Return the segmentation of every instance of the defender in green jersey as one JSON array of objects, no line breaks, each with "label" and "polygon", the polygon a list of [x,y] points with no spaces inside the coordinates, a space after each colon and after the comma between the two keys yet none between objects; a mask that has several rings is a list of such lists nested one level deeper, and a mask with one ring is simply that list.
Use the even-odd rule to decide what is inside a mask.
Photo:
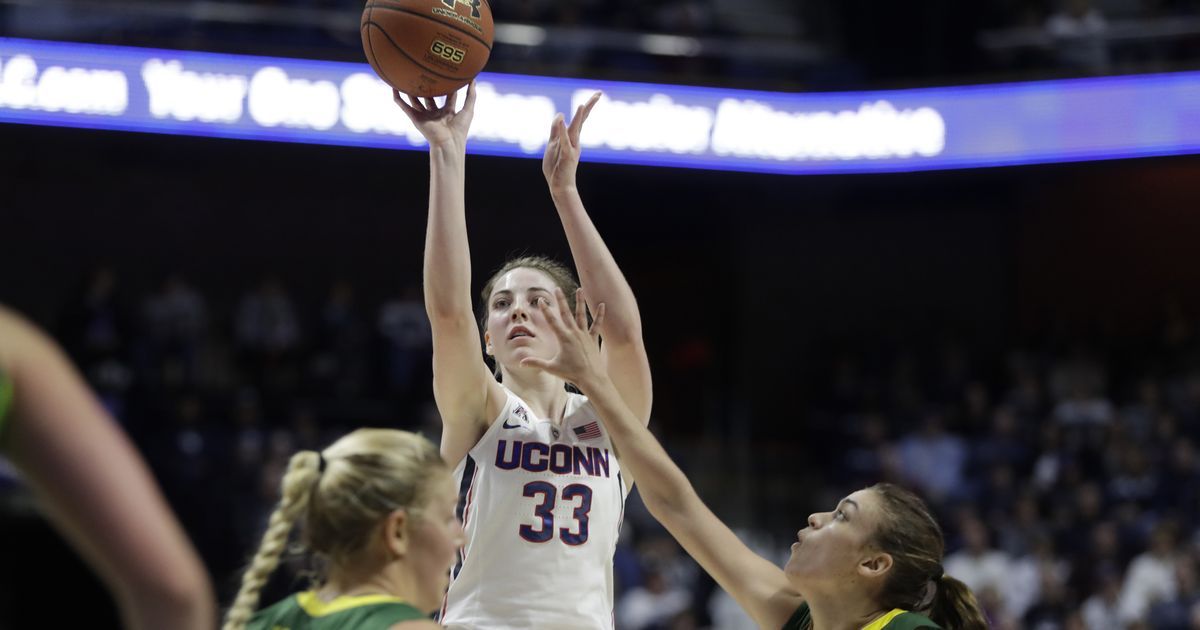
[{"label": "defender in green jersey", "polygon": [[248,630],[366,630],[391,628],[400,622],[428,620],[429,616],[401,599],[386,595],[342,596],[323,603],[316,591],[308,591],[291,596],[256,614],[246,626]]},{"label": "defender in green jersey", "polygon": [[942,572],[944,545],[941,529],[922,501],[910,492],[885,483],[854,492],[840,501],[833,511],[809,515],[808,526],[799,532],[789,560],[783,570],[750,550],[706,507],[684,475],[653,436],[623,402],[604,369],[598,346],[605,304],[594,304],[595,322],[588,326],[582,293],[577,298],[578,308],[572,313],[560,291],[556,291],[557,305],[538,304],[561,346],[554,358],[527,357],[521,365],[539,368],[575,384],[588,395],[622,458],[622,464],[636,476],[645,505],[679,542],[750,615],[760,627],[793,630],[823,630],[852,627],[873,630],[908,630],[912,628],[944,628],[948,630],[983,630],[988,627],[974,597],[965,585]]},{"label": "defender in green jersey", "polygon": [[[360,429],[342,438],[321,452],[301,451],[292,457],[282,481],[282,496],[223,626],[224,630],[412,630],[439,628],[429,617],[439,607],[464,533],[456,512],[458,497],[451,476],[436,447],[423,437],[400,430]],[[297,594],[255,613],[261,589],[276,566],[296,524],[302,524],[302,544],[329,568],[313,590]]]}]

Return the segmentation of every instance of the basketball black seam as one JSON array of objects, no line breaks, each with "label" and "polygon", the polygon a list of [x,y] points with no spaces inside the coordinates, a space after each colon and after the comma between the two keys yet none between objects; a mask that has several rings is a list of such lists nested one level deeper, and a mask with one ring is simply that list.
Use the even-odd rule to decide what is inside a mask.
[{"label": "basketball black seam", "polygon": [[[374,23],[371,19],[373,11],[373,6],[368,5],[367,20],[362,24],[361,28],[368,28],[366,40],[370,48],[371,60],[375,63],[371,64],[378,70],[385,82],[392,83],[387,77],[382,64],[380,63],[374,51],[373,39],[371,37],[370,32],[368,27]],[[381,32],[384,29],[380,28]]]},{"label": "basketball black seam", "polygon": [[[456,77],[439,73],[435,70],[429,68],[409,54],[395,43],[382,25],[368,20],[367,25],[376,27],[396,50],[415,65],[425,71],[447,80],[457,81],[470,80],[469,78]],[[374,54],[373,49],[372,43],[372,54]]]},{"label": "basketball black seam", "polygon": [[457,31],[477,41],[491,52],[493,48],[481,38],[475,34],[469,31],[447,22],[442,21],[419,12],[408,9],[372,3],[366,6],[371,9],[377,8],[409,14],[420,18],[429,20]]}]

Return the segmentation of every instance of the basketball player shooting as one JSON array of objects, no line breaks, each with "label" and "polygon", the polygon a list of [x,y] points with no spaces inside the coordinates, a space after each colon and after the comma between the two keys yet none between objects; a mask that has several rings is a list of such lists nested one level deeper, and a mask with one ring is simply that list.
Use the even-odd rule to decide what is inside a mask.
[{"label": "basketball player shooting", "polygon": [[[444,425],[440,452],[454,465],[467,541],[453,573],[441,619],[447,627],[486,629],[519,628],[599,629],[613,627],[613,558],[627,492],[633,482],[622,469],[610,440],[586,396],[568,391],[565,380],[520,364],[525,357],[554,357],[559,346],[538,304],[556,305],[555,288],[562,288],[572,308],[577,282],[563,265],[540,256],[510,260],[486,283],[482,295],[482,339],[472,311],[470,260],[465,215],[465,145],[476,101],[473,83],[459,112],[453,93],[443,104],[395,94],[396,102],[430,143],[431,182],[424,269],[425,300],[434,336],[434,394]],[[642,338],[640,316],[632,291],[583,206],[576,182],[582,128],[599,94],[576,111],[569,126],[561,115],[554,119],[542,170],[588,294],[607,304],[608,317],[604,327],[604,360],[624,402],[645,422],[651,407],[651,377]],[[495,374],[489,369],[483,354],[495,360]]]}]

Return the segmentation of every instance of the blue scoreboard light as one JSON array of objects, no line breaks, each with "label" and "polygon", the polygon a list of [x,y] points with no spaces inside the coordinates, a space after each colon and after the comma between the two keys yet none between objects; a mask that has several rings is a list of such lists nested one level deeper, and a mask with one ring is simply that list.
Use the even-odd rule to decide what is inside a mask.
[{"label": "blue scoreboard light", "polygon": [[[903,90],[829,93],[785,93],[483,73],[478,80],[478,104],[469,147],[472,153],[518,157],[540,157],[555,112],[569,112],[597,89],[605,92],[582,135],[585,161],[790,174],[898,172],[1200,153],[1200,72]],[[401,149],[423,149],[423,139],[392,102],[390,89],[362,64],[0,38],[0,122],[229,138]]]}]

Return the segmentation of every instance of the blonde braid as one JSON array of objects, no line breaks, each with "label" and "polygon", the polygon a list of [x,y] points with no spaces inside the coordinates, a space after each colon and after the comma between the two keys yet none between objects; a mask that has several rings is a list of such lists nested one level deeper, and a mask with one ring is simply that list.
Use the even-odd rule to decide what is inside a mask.
[{"label": "blonde braid", "polygon": [[287,544],[292,528],[307,508],[315,486],[320,478],[319,462],[321,457],[316,451],[302,451],[292,456],[281,484],[281,501],[272,514],[258,550],[250,566],[243,575],[241,586],[236,598],[227,614],[222,630],[242,630],[257,609],[261,590],[276,567]]}]

